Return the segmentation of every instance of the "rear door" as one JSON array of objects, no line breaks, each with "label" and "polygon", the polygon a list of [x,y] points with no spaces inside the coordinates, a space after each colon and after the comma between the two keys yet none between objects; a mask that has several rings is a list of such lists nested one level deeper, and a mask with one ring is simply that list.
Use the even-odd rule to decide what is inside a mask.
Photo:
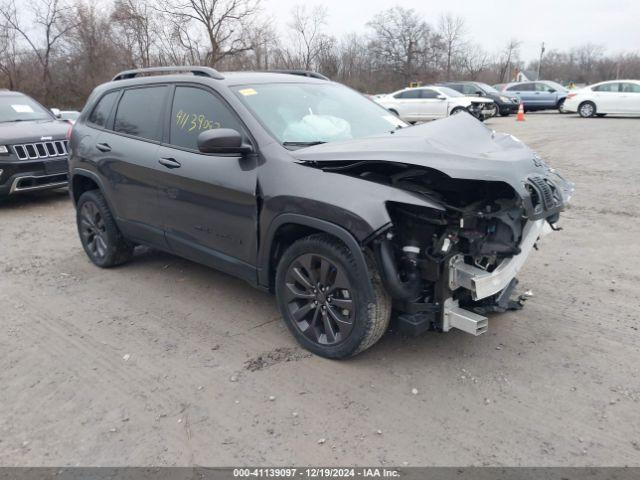
[{"label": "rear door", "polygon": [[520,84],[513,85],[507,88],[507,91],[511,92],[517,95],[521,102],[523,102],[525,106],[534,107],[535,105],[535,87],[533,83],[522,83]]},{"label": "rear door", "polygon": [[165,245],[162,224],[163,217],[159,208],[158,185],[160,166],[157,162],[158,151],[162,134],[162,120],[166,107],[169,89],[168,85],[151,85],[142,87],[123,89],[109,125],[96,138],[94,146],[98,169],[108,191],[108,196],[119,222],[121,228],[126,235],[134,239],[162,247]]},{"label": "rear door", "polygon": [[171,249],[178,254],[246,279],[255,282],[255,257],[257,249],[257,156],[234,154],[203,154],[198,151],[197,143],[198,135],[205,130],[219,128],[229,128],[239,131],[248,139],[245,127],[231,108],[216,92],[202,86],[183,84],[175,87],[171,107],[167,116],[165,142],[158,150],[155,161],[163,164],[159,179],[161,202],[167,241]]},{"label": "rear door", "polygon": [[425,117],[422,111],[420,100],[421,94],[419,89],[412,89],[400,92],[394,96],[400,117],[408,121],[416,121]]},{"label": "rear door", "polygon": [[592,88],[596,105],[596,111],[599,113],[622,113],[623,103],[622,94],[619,92],[620,82],[610,82],[608,83],[601,84]]}]

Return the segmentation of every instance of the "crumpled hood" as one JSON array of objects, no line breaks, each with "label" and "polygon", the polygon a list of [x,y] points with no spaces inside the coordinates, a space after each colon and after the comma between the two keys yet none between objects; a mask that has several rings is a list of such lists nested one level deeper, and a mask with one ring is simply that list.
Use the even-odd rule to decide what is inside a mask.
[{"label": "crumpled hood", "polygon": [[65,121],[51,120],[25,121],[0,123],[0,145],[40,142],[42,137],[50,137],[54,140],[64,139],[69,126]]},{"label": "crumpled hood", "polygon": [[323,144],[294,151],[291,154],[300,161],[322,164],[326,162],[357,162],[364,161],[401,163],[435,169],[453,178],[506,182],[522,195],[526,192],[523,182],[527,177],[535,175],[547,175],[550,169],[537,156],[533,151],[511,135],[492,131],[479,121],[468,114],[461,113],[441,120],[402,129],[390,133],[363,138]]}]

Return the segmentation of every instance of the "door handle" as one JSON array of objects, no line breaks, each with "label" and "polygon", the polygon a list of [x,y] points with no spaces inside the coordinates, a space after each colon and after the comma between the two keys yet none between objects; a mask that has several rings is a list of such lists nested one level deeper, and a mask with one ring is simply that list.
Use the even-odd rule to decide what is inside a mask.
[{"label": "door handle", "polygon": [[109,144],[105,143],[98,143],[97,145],[96,143],[96,148],[102,152],[110,152],[111,150],[111,148]]},{"label": "door handle", "polygon": [[178,168],[182,167],[181,166],[180,162],[179,162],[173,158],[165,157],[159,159],[159,163],[164,166],[171,169]]}]

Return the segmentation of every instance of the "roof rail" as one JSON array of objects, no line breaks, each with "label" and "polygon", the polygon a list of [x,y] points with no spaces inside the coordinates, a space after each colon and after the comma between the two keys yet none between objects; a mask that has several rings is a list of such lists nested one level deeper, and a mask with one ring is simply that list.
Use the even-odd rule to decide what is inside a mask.
[{"label": "roof rail", "polygon": [[302,76],[319,79],[324,80],[330,80],[329,78],[317,72],[304,70],[290,70],[284,69],[282,70],[269,70],[268,73],[275,73],[288,74]]},{"label": "roof rail", "polygon": [[124,80],[133,78],[141,74],[148,74],[179,72],[190,73],[196,76],[201,76],[221,80],[225,78],[216,70],[210,67],[198,66],[170,66],[168,67],[153,67],[129,70],[121,72],[114,77],[112,81]]}]

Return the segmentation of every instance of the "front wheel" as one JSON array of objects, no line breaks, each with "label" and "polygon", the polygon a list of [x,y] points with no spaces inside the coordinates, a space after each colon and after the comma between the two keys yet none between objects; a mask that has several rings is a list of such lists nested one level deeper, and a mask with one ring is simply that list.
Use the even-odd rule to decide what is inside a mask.
[{"label": "front wheel", "polygon": [[[316,234],[299,240],[286,250],[278,265],[275,284],[277,302],[286,325],[303,347],[318,355],[329,358],[343,358],[355,355],[370,347],[379,340],[388,327],[391,311],[391,299],[382,286],[381,281],[374,262],[368,259],[368,277],[360,275],[352,252],[340,241],[326,234]],[[373,284],[373,297],[368,293],[368,280]]]},{"label": "front wheel", "polygon": [[82,194],[78,200],[76,217],[78,231],[82,245],[87,255],[94,264],[103,268],[112,267],[124,263],[130,259],[133,253],[134,245],[123,237],[117,226],[104,197],[98,190],[91,190]]}]

